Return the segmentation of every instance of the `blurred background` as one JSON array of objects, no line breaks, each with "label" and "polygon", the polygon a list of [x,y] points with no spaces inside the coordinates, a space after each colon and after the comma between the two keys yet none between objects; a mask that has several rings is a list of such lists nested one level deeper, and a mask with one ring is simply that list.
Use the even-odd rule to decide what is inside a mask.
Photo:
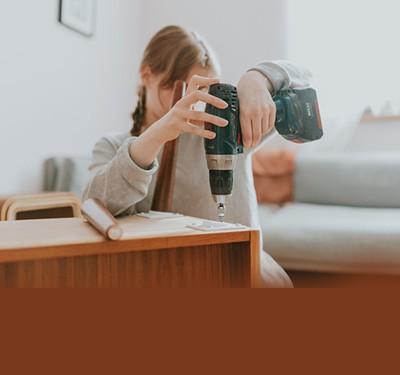
[{"label": "blurred background", "polygon": [[[314,74],[314,85],[318,90],[326,128],[342,129],[368,106],[376,113],[393,114],[400,113],[399,75],[400,53],[398,46],[400,5],[397,0],[365,1],[360,0],[323,2],[315,0],[248,0],[244,2],[204,0],[200,2],[192,0],[96,0],[93,36],[86,37],[58,23],[60,0],[43,0],[36,2],[25,0],[3,0],[0,5],[0,169],[1,173],[0,194],[29,193],[42,189],[43,160],[53,156],[88,156],[96,140],[103,135],[128,130],[130,126],[130,114],[135,103],[138,65],[145,45],[152,34],[167,24],[177,24],[196,30],[207,38],[219,55],[223,69],[223,80],[236,83],[244,71],[259,61],[269,59],[289,59],[308,67]],[[340,142],[332,129],[331,136],[325,139]]]},{"label": "blurred background", "polygon": [[0,3],[0,101],[0,124],[2,132],[0,136],[0,165],[1,175],[0,194],[35,192],[41,189],[42,183],[41,177],[43,161],[49,157],[57,155],[88,155],[97,139],[106,134],[128,131],[131,125],[130,114],[134,107],[139,64],[145,45],[151,36],[162,27],[169,24],[178,24],[198,31],[206,36],[219,54],[224,70],[224,79],[235,82],[248,67],[260,60],[284,57],[286,53],[286,31],[283,23],[285,10],[282,1],[254,1],[250,4],[208,0],[200,2],[179,0],[97,0],[94,33],[90,39],[63,26],[58,22],[59,0],[43,0],[36,2],[25,0],[7,0]]},{"label": "blurred background", "polygon": [[294,145],[276,135],[258,149],[253,158],[253,173],[259,206],[253,214],[259,216],[265,248],[290,274],[297,284],[321,286],[334,275],[377,275],[396,276],[397,286],[400,279],[400,103],[400,52],[398,40],[400,33],[400,4],[398,0],[337,0],[333,1],[303,0],[204,0],[200,1],[188,0],[1,0],[0,6],[0,204],[9,195],[56,191],[80,193],[87,180],[91,151],[96,141],[104,135],[130,131],[131,114],[137,101],[138,67],[145,46],[152,35],[165,25],[176,24],[194,30],[206,37],[220,58],[224,81],[235,84],[246,70],[263,60],[288,59],[306,67],[314,74],[313,86],[317,89],[325,131],[324,140],[306,145]]}]

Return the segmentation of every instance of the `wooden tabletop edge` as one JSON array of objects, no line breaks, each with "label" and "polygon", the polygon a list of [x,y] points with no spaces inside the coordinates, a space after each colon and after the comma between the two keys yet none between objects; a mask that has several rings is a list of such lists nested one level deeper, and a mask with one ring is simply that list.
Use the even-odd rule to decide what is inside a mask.
[{"label": "wooden tabletop edge", "polygon": [[259,232],[259,230],[250,228],[235,231],[231,231],[191,234],[171,235],[159,237],[132,239],[126,239],[119,241],[107,241],[89,242],[73,244],[47,245],[41,246],[17,248],[5,248],[0,250],[0,263],[6,263],[18,261],[29,261],[39,259],[51,259],[68,257],[85,256],[113,253],[120,253],[138,251],[149,251],[163,249],[191,247],[235,243],[250,242],[255,232]]}]

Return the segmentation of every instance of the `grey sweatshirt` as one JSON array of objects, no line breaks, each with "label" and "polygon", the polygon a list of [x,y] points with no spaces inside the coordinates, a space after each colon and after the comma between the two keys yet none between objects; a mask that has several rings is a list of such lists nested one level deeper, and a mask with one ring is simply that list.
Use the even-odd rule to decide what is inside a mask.
[{"label": "grey sweatshirt", "polygon": [[[129,151],[130,145],[136,140],[127,133],[118,135],[105,137],[99,140],[94,148],[90,170],[92,176],[83,194],[83,199],[97,198],[103,201],[115,216],[131,215],[136,213],[149,211],[151,208],[160,156],[154,162],[148,171],[141,168],[131,159]],[[175,188],[173,199],[173,211],[189,216],[213,220],[217,219],[216,205],[210,192],[208,171],[202,137],[184,133],[179,140]],[[256,195],[253,180],[251,150],[240,156],[235,171],[234,186],[232,198],[228,200],[226,210],[226,222],[239,223],[250,227],[259,228]],[[267,77],[271,82],[275,92],[282,89],[308,86],[311,75],[308,71],[285,61],[263,62],[252,69],[258,71]],[[264,137],[265,141],[271,134]]]}]

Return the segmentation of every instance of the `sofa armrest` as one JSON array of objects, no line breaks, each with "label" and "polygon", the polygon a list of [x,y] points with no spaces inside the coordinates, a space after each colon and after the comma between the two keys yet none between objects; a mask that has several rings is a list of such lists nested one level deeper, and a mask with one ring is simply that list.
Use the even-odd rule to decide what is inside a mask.
[{"label": "sofa armrest", "polygon": [[294,195],[297,202],[305,203],[384,208],[400,208],[400,153],[377,153],[365,154],[334,153],[330,154],[320,154],[298,155],[296,163]]}]

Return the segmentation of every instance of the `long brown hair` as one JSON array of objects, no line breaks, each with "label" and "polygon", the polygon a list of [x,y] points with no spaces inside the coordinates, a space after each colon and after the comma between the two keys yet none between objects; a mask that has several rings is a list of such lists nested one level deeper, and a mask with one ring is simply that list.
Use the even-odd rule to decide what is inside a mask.
[{"label": "long brown hair", "polygon": [[[220,68],[214,52],[200,35],[194,32],[190,32],[178,26],[167,26],[156,33],[150,41],[145,50],[141,63],[140,70],[148,66],[153,74],[163,76],[162,80],[160,84],[160,88],[172,88],[177,80],[185,80],[193,66],[199,66],[212,70],[216,75],[220,74]],[[145,119],[146,109],[146,89],[143,85],[138,88],[138,102],[135,110],[132,115],[133,125],[131,132],[131,136],[140,136]]]}]

